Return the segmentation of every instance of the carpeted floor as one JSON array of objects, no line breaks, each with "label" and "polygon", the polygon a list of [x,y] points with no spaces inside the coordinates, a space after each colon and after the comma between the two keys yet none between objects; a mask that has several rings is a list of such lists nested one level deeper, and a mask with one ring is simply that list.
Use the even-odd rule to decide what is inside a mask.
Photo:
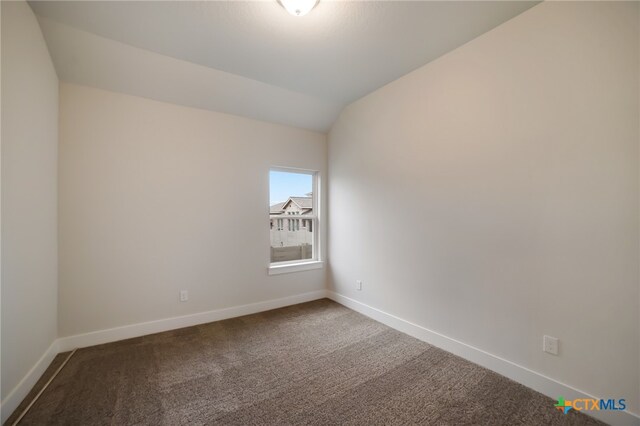
[{"label": "carpeted floor", "polygon": [[[408,424],[453,425],[474,424],[527,425],[602,424],[575,411],[565,415],[555,409],[551,399],[476,365],[385,326],[331,301],[325,299],[272,311],[78,350],[71,360],[23,419],[20,425],[135,425],[229,424],[238,425],[349,424],[372,425]],[[42,379],[52,372],[63,359],[61,353]],[[6,424],[16,419],[18,409]]]}]

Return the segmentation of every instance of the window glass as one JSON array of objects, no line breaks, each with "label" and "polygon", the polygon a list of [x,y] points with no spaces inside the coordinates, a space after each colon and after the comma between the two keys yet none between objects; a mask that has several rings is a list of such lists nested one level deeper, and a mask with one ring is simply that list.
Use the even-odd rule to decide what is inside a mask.
[{"label": "window glass", "polygon": [[316,204],[314,192],[316,173],[310,172],[284,171],[280,169],[270,171],[270,227],[271,263],[294,262],[316,259],[315,248],[316,244],[314,231],[317,227],[317,217],[314,208]]}]

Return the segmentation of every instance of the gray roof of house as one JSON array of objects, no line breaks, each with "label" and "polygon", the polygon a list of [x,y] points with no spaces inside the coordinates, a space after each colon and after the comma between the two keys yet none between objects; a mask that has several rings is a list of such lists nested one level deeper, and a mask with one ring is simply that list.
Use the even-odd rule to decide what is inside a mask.
[{"label": "gray roof of house", "polygon": [[[270,206],[270,214],[278,214],[283,213],[283,209],[286,204],[290,201],[295,202],[301,209],[308,210],[312,210],[313,206],[313,202],[312,197],[290,197],[287,201],[275,204]],[[308,211],[302,214],[310,213]]]},{"label": "gray roof of house", "polygon": [[285,203],[286,202],[282,202],[270,206],[270,214],[275,214],[282,213],[283,211],[283,209],[282,209]]},{"label": "gray roof of house", "polygon": [[313,207],[312,202],[312,197],[290,197],[291,201],[292,200],[302,208],[305,209],[310,209]]}]

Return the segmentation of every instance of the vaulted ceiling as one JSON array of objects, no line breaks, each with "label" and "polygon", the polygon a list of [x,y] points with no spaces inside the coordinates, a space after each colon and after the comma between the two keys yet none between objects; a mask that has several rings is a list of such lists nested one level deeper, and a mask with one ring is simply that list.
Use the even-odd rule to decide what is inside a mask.
[{"label": "vaulted ceiling", "polygon": [[38,16],[60,80],[189,106],[207,109],[324,132],[328,130],[344,106],[448,52],[508,20],[538,3],[534,1],[471,1],[467,2],[437,1],[321,1],[311,13],[303,17],[292,17],[275,0],[250,2],[238,1],[101,1],[87,2],[65,1],[31,1],[30,5]]}]

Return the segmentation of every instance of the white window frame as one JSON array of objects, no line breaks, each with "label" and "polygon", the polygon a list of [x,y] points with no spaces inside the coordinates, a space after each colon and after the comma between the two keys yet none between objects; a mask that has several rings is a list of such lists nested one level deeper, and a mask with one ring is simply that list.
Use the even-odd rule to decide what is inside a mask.
[{"label": "white window frame", "polygon": [[[269,275],[274,275],[322,268],[324,264],[322,257],[322,244],[321,231],[323,228],[322,218],[321,191],[321,176],[318,170],[303,169],[288,167],[275,166],[270,168],[269,171],[304,174],[312,175],[312,198],[313,214],[309,215],[300,215],[295,218],[299,220],[306,219],[313,221],[313,237],[312,258],[300,260],[271,263],[271,254],[268,250],[268,271]],[[277,223],[278,218],[285,218],[284,215],[273,215],[269,214],[269,220],[276,220]],[[269,247],[270,249],[270,238],[269,240]]]}]

